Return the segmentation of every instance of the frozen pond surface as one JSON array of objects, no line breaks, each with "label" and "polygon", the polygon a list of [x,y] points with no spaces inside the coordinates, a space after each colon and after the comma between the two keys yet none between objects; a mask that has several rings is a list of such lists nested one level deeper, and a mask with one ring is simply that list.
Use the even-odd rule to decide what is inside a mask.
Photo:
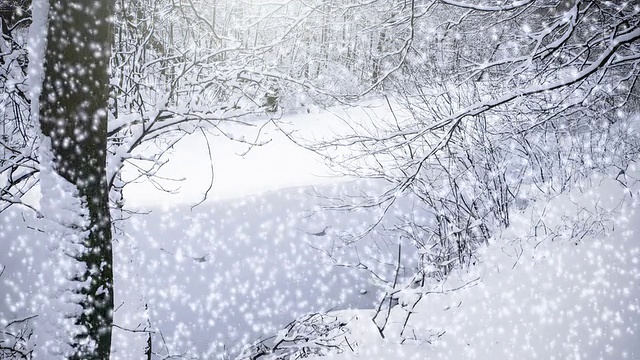
[{"label": "frozen pond surface", "polygon": [[[368,273],[334,265],[318,248],[332,251],[345,263],[355,264],[359,261],[366,261],[371,249],[358,252],[345,249],[337,235],[340,231],[360,230],[372,221],[374,214],[370,212],[344,213],[322,212],[309,216],[318,202],[310,186],[280,190],[243,198],[209,202],[192,210],[185,206],[135,216],[124,224],[125,235],[115,248],[118,255],[116,286],[119,291],[116,301],[116,322],[125,329],[144,328],[145,320],[139,316],[147,303],[152,327],[162,331],[168,354],[179,354],[191,348],[190,355],[208,358],[220,352],[222,343],[235,354],[241,344],[254,340],[265,334],[273,334],[296,317],[311,312],[350,308],[373,308],[379,295],[370,284]],[[317,189],[325,194],[334,195],[346,189],[352,191],[362,184],[345,183]],[[360,251],[378,243],[366,237],[358,245]],[[136,336],[120,331],[121,341],[129,342]]]}]

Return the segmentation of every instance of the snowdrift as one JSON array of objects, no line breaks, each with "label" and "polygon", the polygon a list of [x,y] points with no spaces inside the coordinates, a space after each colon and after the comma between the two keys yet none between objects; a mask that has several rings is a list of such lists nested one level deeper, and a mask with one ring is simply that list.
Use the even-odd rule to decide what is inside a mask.
[{"label": "snowdrift", "polygon": [[[372,321],[373,312],[367,310],[339,312],[350,331],[347,348],[342,353],[329,355],[331,359],[634,359],[640,358],[640,244],[638,240],[640,216],[637,211],[639,194],[637,185],[630,192],[621,177],[620,182],[611,179],[598,181],[590,189],[557,196],[538,203],[523,212],[512,212],[512,225],[480,252],[481,263],[468,270],[456,272],[444,283],[402,291],[399,305],[393,308],[383,339]],[[424,297],[413,309],[411,300],[421,293]]]}]

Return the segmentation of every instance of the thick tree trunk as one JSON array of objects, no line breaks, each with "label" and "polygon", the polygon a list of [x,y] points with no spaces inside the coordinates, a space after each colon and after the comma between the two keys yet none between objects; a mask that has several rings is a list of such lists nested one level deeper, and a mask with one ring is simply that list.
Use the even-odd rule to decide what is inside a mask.
[{"label": "thick tree trunk", "polygon": [[43,134],[51,138],[55,171],[69,182],[75,185],[88,211],[88,226],[84,241],[88,251],[76,260],[86,263],[87,272],[78,281],[85,283],[80,304],[84,310],[75,321],[86,330],[75,339],[68,339],[75,350],[74,359],[108,359],[110,354],[113,304],[112,239],[106,176],[107,123],[107,109],[109,94],[109,65],[111,37],[110,29],[113,7],[112,1],[78,0],[50,0],[49,20],[45,64],[45,77],[40,102],[40,121]]}]

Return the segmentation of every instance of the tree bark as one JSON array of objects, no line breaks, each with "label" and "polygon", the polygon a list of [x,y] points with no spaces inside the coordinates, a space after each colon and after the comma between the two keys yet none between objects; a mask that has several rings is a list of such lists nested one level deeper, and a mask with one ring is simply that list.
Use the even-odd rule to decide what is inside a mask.
[{"label": "tree bark", "polygon": [[76,319],[76,323],[85,329],[76,339],[68,339],[74,349],[73,359],[108,359],[110,355],[113,303],[112,238],[106,175],[107,124],[107,110],[109,95],[109,64],[111,40],[111,20],[113,13],[112,1],[78,0],[50,0],[49,18],[43,89],[40,98],[40,123],[43,134],[51,139],[55,171],[65,179],[76,186],[88,214],[84,243],[87,251],[76,259],[86,265],[87,271],[75,281],[85,282],[80,303],[84,311]]}]

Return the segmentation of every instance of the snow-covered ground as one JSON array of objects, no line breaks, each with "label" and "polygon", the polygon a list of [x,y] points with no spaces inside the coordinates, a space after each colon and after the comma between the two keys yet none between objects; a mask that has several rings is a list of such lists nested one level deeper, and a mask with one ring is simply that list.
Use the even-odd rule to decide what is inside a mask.
[{"label": "snow-covered ground", "polygon": [[[334,310],[349,323],[351,350],[331,357],[371,359],[407,358],[468,359],[553,359],[640,358],[640,247],[637,236],[640,217],[635,211],[640,192],[629,197],[618,182],[608,180],[587,192],[558,197],[512,217],[512,227],[494,239],[481,255],[482,263],[468,271],[461,271],[443,283],[427,286],[402,333],[408,306],[395,306],[383,340],[371,320],[373,306],[379,295],[366,273],[336,266],[318,249],[330,249],[346,263],[357,263],[373,252],[344,250],[337,234],[347,230],[360,230],[378,215],[374,210],[348,213],[319,212],[316,191],[332,197],[363,187],[376,192],[381,184],[334,177],[320,157],[292,143],[271,125],[264,127],[261,139],[270,141],[240,157],[247,147],[219,136],[210,136],[215,176],[213,189],[207,201],[192,209],[191,205],[201,200],[210,180],[209,158],[203,135],[195,133],[175,149],[175,155],[163,175],[186,178],[177,196],[160,192],[148,184],[133,185],[126,191],[127,207],[152,213],[135,215],[119,224],[115,246],[116,300],[114,350],[115,359],[138,359],[146,342],[146,330],[154,331],[154,347],[161,356],[184,354],[186,358],[213,359],[224,348],[235,354],[244,343],[272,333],[304,313]],[[38,230],[30,229],[38,220],[16,208],[0,215],[0,242],[5,250],[0,252],[0,262],[6,269],[0,281],[0,326],[11,320],[31,315],[39,307],[40,279],[48,252]],[[370,122],[372,114],[385,117],[385,107],[372,102],[368,110],[357,108],[344,111],[315,111],[284,117],[282,126],[303,136],[328,137],[343,130],[346,125],[340,118],[362,118]],[[603,213],[604,219],[578,242],[569,239],[567,234],[581,232],[560,223],[576,213],[576,203],[587,209],[576,214],[583,218]],[[374,234],[357,245],[376,249],[380,244]],[[230,129],[234,136],[248,138],[256,129]],[[418,289],[404,291],[400,303],[410,304]],[[535,227],[540,232],[534,237],[531,232]],[[609,216],[604,209],[616,210]]]}]

